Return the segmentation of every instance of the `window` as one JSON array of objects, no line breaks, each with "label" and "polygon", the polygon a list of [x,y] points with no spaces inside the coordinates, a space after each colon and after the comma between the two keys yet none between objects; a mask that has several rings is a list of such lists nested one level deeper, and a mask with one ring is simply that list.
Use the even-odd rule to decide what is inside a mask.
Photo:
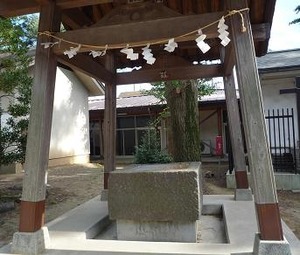
[{"label": "window", "polygon": [[124,117],[118,117],[117,120],[117,130],[116,145],[117,155],[133,155],[135,151],[135,146],[137,146],[141,143],[141,139],[143,135],[149,127],[150,117],[151,116],[128,116]]}]

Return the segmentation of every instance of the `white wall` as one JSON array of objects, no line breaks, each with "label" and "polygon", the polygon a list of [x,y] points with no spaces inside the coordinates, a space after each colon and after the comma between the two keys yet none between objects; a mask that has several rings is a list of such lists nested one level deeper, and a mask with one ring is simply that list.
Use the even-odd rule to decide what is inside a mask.
[{"label": "white wall", "polygon": [[264,108],[265,110],[277,108],[279,109],[284,108],[291,108],[296,106],[296,95],[295,93],[287,94],[280,94],[280,90],[283,89],[291,88],[295,88],[295,83],[293,78],[283,78],[279,79],[274,79],[262,80],[261,85],[262,85],[262,89],[264,104]]},{"label": "white wall", "polygon": [[[296,88],[295,82],[295,78],[297,73],[285,73],[281,73],[277,72],[277,73],[265,75],[261,75],[261,82],[263,98],[263,104],[266,115],[268,110],[279,109],[289,109],[294,108],[295,124],[295,134],[296,142],[299,140],[298,127],[297,109],[296,100],[296,94],[294,93],[284,94],[280,94],[280,90],[283,89]],[[300,76],[299,72],[297,76]]]},{"label": "white wall", "polygon": [[71,159],[60,163],[78,163],[75,158],[88,157],[90,152],[89,141],[89,126],[88,103],[88,92],[74,74],[73,72],[59,67],[57,70],[54,103],[52,126],[50,149],[49,157],[51,166],[51,160],[67,158]]}]

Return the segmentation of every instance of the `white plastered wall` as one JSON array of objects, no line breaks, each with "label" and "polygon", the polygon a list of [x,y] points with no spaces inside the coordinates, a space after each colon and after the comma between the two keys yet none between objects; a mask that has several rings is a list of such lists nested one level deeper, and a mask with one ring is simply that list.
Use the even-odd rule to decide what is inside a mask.
[{"label": "white plastered wall", "polygon": [[261,82],[263,98],[263,104],[265,113],[266,115],[268,110],[279,109],[289,109],[294,108],[295,124],[295,135],[296,141],[299,141],[299,136],[297,132],[298,128],[297,108],[296,99],[296,93],[280,94],[280,90],[285,89],[291,89],[296,87],[295,82],[295,77],[300,75],[300,73],[286,73],[285,74],[278,72],[273,74],[261,75]]},{"label": "white plastered wall", "polygon": [[57,68],[53,113],[50,148],[49,159],[49,165],[67,164],[74,163],[83,163],[88,162],[90,153],[89,142],[89,124],[88,101],[88,92],[73,72],[62,68]]}]

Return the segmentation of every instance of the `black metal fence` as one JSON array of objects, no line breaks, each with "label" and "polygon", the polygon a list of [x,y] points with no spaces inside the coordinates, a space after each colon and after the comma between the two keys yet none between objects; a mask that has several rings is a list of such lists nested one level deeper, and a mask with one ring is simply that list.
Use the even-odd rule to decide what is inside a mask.
[{"label": "black metal fence", "polygon": [[265,117],[266,119],[268,138],[271,152],[272,160],[274,171],[279,172],[290,172],[297,173],[297,158],[296,149],[295,126],[294,111],[292,107],[292,109],[278,109],[268,110]]}]

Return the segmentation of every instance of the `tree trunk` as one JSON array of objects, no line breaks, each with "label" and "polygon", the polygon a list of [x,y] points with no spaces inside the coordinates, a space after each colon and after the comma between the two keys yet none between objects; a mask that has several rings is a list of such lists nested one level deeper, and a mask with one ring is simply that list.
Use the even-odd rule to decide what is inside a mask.
[{"label": "tree trunk", "polygon": [[169,108],[170,112],[170,135],[173,142],[171,147],[169,151],[173,157],[175,162],[192,161],[200,161],[200,154],[201,156],[200,147],[199,119],[198,106],[198,93],[195,81],[188,80],[186,81],[182,81],[179,86],[175,87],[171,82],[166,82],[166,94],[167,104]]}]

